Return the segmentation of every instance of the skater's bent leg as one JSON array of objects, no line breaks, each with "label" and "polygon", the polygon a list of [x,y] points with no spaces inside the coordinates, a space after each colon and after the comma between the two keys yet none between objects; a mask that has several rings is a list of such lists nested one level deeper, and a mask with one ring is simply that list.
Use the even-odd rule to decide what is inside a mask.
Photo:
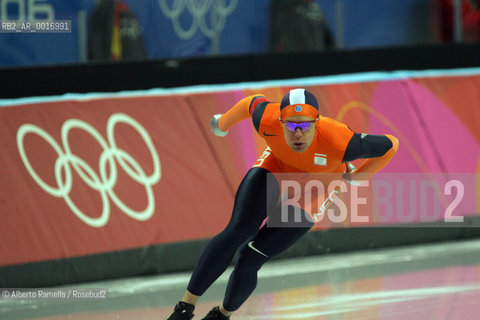
[{"label": "skater's bent leg", "polygon": [[[290,227],[273,227],[263,226],[261,230],[248,242],[241,247],[239,256],[236,262],[235,267],[230,277],[222,307],[231,313],[236,310],[243,304],[253,291],[257,284],[257,273],[263,264],[269,260],[274,256],[284,251],[299,239],[313,226],[313,222],[305,218],[302,224],[295,226],[295,224]],[[302,210],[304,216],[309,214]],[[291,207],[289,212],[293,212],[293,207]]]},{"label": "skater's bent leg", "polygon": [[[266,184],[268,171],[262,168],[251,168],[238,188],[235,200],[234,207],[231,219],[225,229],[211,240],[202,253],[193,273],[187,288],[187,298],[192,299],[191,295],[196,296],[201,296],[207,289],[226,269],[231,262],[238,248],[250,237],[255,234],[266,217],[267,203],[267,188]],[[271,194],[279,191],[271,189],[270,187],[268,199],[274,199],[274,195]]]}]

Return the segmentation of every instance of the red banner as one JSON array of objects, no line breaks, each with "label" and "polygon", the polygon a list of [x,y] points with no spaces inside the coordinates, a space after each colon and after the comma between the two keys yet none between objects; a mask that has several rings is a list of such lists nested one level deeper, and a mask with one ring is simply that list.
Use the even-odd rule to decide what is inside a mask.
[{"label": "red banner", "polygon": [[228,221],[233,201],[233,196],[209,148],[203,132],[194,116],[181,97],[159,97],[60,102],[0,108],[2,148],[0,174],[2,178],[0,203],[2,215],[0,230],[1,237],[0,266],[98,253],[162,243],[209,237],[220,230]]}]

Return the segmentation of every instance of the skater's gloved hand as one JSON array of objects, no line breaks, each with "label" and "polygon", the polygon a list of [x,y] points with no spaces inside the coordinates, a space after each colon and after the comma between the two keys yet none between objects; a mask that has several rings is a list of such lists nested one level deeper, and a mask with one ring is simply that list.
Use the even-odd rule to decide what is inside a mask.
[{"label": "skater's gloved hand", "polygon": [[222,131],[219,127],[218,122],[219,120],[222,116],[222,114],[216,114],[211,118],[210,123],[211,132],[217,136],[221,136],[222,137],[227,135],[228,133],[228,131]]},{"label": "skater's gloved hand", "polygon": [[[341,190],[339,186],[337,186],[328,196],[324,201],[319,209],[319,212],[314,214],[313,216],[315,221],[319,221],[321,217],[325,214],[326,210],[333,204],[335,198],[341,195]],[[352,174],[356,171],[356,167],[351,163],[350,162],[346,162],[346,170],[344,174],[343,175],[343,179],[347,181],[347,182],[355,185],[357,183],[356,181],[352,179]]]},{"label": "skater's gloved hand", "polygon": [[343,175],[343,179],[352,185],[360,186],[364,186],[365,184],[365,180],[363,180],[359,177],[354,174],[357,169],[352,163],[348,162],[346,162],[346,171]]},{"label": "skater's gloved hand", "polygon": [[353,174],[356,170],[356,167],[350,162],[346,162],[346,170],[344,174],[343,175],[343,179],[350,183],[351,183],[352,177],[352,172]]}]

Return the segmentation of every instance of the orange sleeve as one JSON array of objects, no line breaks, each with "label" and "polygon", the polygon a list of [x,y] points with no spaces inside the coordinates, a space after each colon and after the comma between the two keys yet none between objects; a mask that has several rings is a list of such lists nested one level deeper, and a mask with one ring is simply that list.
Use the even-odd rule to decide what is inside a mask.
[{"label": "orange sleeve", "polygon": [[251,113],[254,110],[250,110],[251,104],[254,98],[260,96],[264,97],[260,93],[255,95],[249,96],[241,100],[237,103],[221,117],[219,119],[218,125],[220,130],[224,131],[228,131],[231,127],[240,121],[251,117]]},{"label": "orange sleeve", "polygon": [[357,169],[355,173],[352,174],[352,179],[354,180],[356,174],[361,174],[362,180],[369,179],[377,172],[387,165],[393,157],[397,151],[399,146],[399,141],[396,137],[387,134],[386,137],[391,140],[392,146],[383,156],[375,158],[371,158],[364,162],[364,164]]}]

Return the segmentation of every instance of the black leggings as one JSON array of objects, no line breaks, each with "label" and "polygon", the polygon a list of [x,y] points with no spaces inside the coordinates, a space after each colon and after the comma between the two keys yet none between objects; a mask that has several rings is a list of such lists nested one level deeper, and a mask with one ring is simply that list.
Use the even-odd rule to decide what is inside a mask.
[{"label": "black leggings", "polygon": [[[226,269],[231,262],[236,252],[240,248],[238,257],[233,271],[230,277],[223,303],[225,309],[229,311],[235,311],[243,304],[257,286],[257,272],[265,262],[286,249],[294,243],[314,225],[310,222],[304,223],[300,226],[280,227],[270,227],[266,225],[260,227],[267,214],[267,208],[275,208],[273,213],[269,212],[269,219],[279,215],[280,207],[276,205],[279,195],[278,185],[270,183],[267,189],[267,177],[268,171],[262,168],[251,168],[244,178],[237,191],[231,219],[225,229],[211,240],[204,250],[198,262],[187,287],[188,291],[200,297],[210,286]],[[305,222],[307,214],[302,210]],[[288,210],[289,214],[293,214],[293,210]]]}]

